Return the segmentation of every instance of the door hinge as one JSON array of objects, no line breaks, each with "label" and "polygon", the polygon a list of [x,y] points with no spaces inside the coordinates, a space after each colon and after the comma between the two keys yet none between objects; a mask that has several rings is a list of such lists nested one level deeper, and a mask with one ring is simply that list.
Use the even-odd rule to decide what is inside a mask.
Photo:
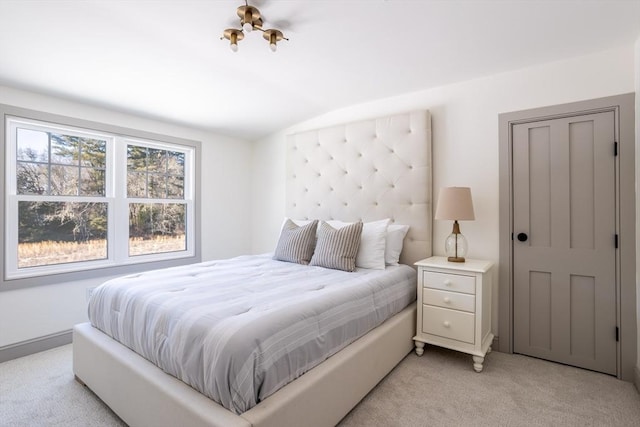
[{"label": "door hinge", "polygon": [[619,327],[616,326],[615,331],[616,342],[620,341],[619,340]]},{"label": "door hinge", "polygon": [[618,234],[615,234],[615,239],[614,237],[615,244],[615,248],[618,249],[619,245],[619,238]]},{"label": "door hinge", "polygon": [[614,156],[618,156],[618,143],[616,140],[614,143]]}]

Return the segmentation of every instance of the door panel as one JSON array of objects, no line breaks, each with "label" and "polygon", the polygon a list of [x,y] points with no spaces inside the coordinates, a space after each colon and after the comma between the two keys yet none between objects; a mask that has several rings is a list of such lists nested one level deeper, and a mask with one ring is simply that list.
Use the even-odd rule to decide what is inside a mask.
[{"label": "door panel", "polygon": [[513,234],[527,233],[527,241],[513,240],[514,322],[514,351],[520,353],[612,374],[616,374],[615,307],[615,203],[614,112],[594,114],[514,125],[512,139],[513,169]]},{"label": "door panel", "polygon": [[530,335],[529,344],[533,347],[547,350],[551,350],[551,289],[551,274],[547,272],[543,272],[531,271],[529,275],[530,280],[529,285],[529,306],[530,310],[529,323],[529,331]]}]

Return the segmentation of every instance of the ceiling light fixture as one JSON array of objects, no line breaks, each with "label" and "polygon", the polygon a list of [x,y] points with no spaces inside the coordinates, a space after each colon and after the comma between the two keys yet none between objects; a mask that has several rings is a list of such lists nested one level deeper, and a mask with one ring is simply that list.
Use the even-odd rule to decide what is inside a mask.
[{"label": "ceiling light fixture", "polygon": [[229,40],[231,50],[237,53],[238,47],[238,42],[244,38],[245,34],[257,30],[263,32],[263,38],[268,41],[271,51],[277,52],[277,43],[282,40],[288,40],[279,29],[262,29],[263,20],[259,10],[255,7],[247,5],[249,1],[245,0],[245,5],[237,7],[237,14],[240,19],[240,28],[230,28],[225,30],[221,39]]}]

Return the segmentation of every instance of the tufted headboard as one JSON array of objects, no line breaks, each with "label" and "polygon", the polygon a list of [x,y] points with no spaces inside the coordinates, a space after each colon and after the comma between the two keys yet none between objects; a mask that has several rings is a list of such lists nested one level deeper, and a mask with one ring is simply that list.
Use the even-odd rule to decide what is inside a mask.
[{"label": "tufted headboard", "polygon": [[431,128],[429,111],[417,111],[408,113],[340,125],[288,135],[287,144],[286,215],[294,219],[312,219],[352,221],[361,220],[365,222],[387,218],[391,218],[394,223],[411,225],[405,240],[400,262],[409,265],[432,254],[432,203]]}]

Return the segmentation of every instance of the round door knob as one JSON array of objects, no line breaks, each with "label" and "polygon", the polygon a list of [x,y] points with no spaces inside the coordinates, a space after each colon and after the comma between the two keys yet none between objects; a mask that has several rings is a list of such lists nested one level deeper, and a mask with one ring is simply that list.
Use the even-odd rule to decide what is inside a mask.
[{"label": "round door knob", "polygon": [[528,235],[525,233],[521,233],[523,232],[519,233],[518,232],[517,238],[520,242],[524,242],[528,240]]},{"label": "round door knob", "polygon": [[449,297],[445,297],[444,300],[445,303],[450,303],[451,301]]},{"label": "round door knob", "polygon": [[444,327],[449,328],[450,326],[450,322],[448,321],[444,321],[443,323]]}]

